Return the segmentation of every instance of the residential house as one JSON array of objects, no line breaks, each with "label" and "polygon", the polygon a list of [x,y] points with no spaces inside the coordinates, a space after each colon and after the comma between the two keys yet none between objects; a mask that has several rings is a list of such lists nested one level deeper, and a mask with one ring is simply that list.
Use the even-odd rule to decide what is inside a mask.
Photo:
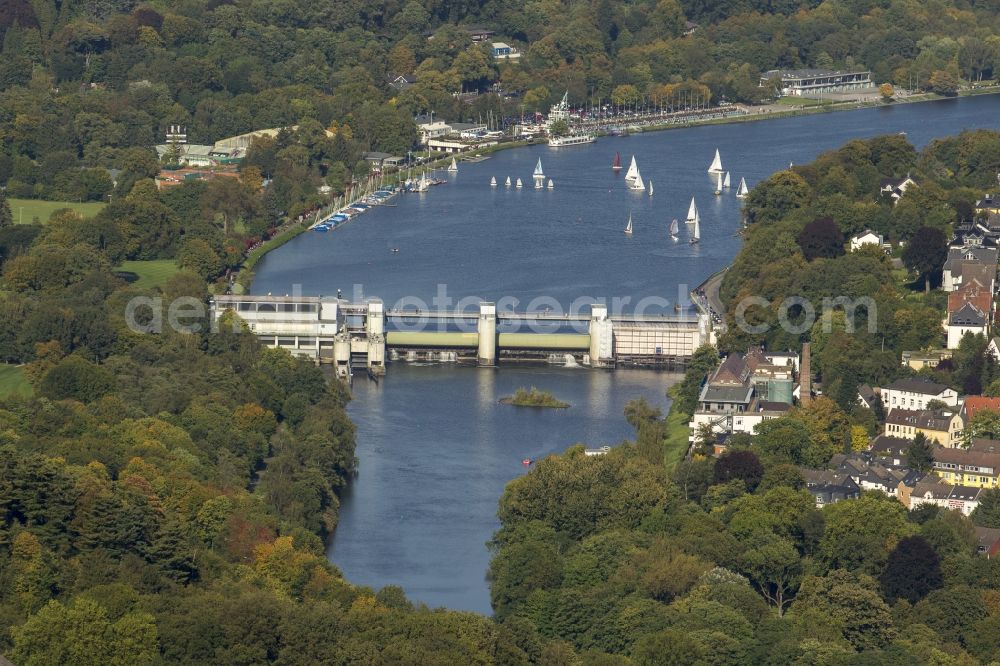
[{"label": "residential house", "polygon": [[977,215],[1000,214],[1000,198],[996,197],[991,193],[987,193],[983,199],[977,201],[975,205],[975,211]]},{"label": "residential house", "polygon": [[978,506],[980,496],[984,492],[984,488],[956,485],[940,482],[930,479],[926,479],[917,483],[910,495],[909,508],[912,510],[925,504],[935,505],[950,510],[957,510],[967,516]]},{"label": "residential house", "polygon": [[767,420],[782,417],[791,408],[792,364],[790,359],[777,357],[769,358],[758,349],[751,349],[746,356],[739,354],[729,354],[703,385],[699,397],[699,404],[689,424],[689,441],[694,442],[701,427],[708,424],[716,434],[723,436],[734,433],[754,433],[757,426]]},{"label": "residential house", "polygon": [[915,186],[917,183],[908,175],[903,178],[885,178],[880,181],[880,192],[884,195],[890,196],[895,204],[908,188]]},{"label": "residential house", "polygon": [[491,45],[491,53],[494,58],[498,60],[511,60],[518,59],[522,56],[519,50],[503,42],[493,42]]},{"label": "residential house", "polygon": [[992,559],[1000,550],[1000,529],[976,526],[975,531],[977,542],[977,554],[984,556],[988,559]]},{"label": "residential house", "polygon": [[938,400],[949,406],[958,407],[958,396],[957,392],[944,385],[936,383],[926,379],[914,377],[900,379],[895,381],[887,387],[882,388],[880,392],[884,406],[888,409],[899,408],[922,410],[927,408],[927,404],[932,400]]},{"label": "residential house", "polygon": [[920,410],[910,410],[899,408],[890,409],[886,417],[884,428],[884,434],[888,436],[911,440],[916,436],[918,418],[921,412]]},{"label": "residential house", "polygon": [[961,445],[963,432],[964,422],[958,410],[952,409],[941,409],[937,410],[924,410],[918,413],[916,427],[916,434],[923,434],[927,439],[945,447],[953,448]]},{"label": "residential house", "polygon": [[839,472],[847,473],[859,486],[862,490],[877,490],[887,495],[898,498],[901,492],[909,492],[924,475],[910,469],[904,464],[896,464],[894,459],[879,457],[870,452],[858,452],[849,454],[836,454],[830,459],[829,466]]},{"label": "residential house", "polygon": [[[947,308],[948,312],[957,312],[963,305],[970,304],[981,312],[986,313],[991,312],[993,299],[993,278],[982,274],[973,275],[969,273],[981,271],[970,271],[964,274],[963,283],[955,290],[948,294]],[[977,266],[976,269],[981,269],[983,274],[989,271],[989,266]]]},{"label": "residential house", "polygon": [[817,508],[849,499],[856,499],[860,496],[861,488],[847,472],[828,470],[814,470],[806,468],[799,468],[800,473],[805,481],[807,490],[813,495]]},{"label": "residential house", "polygon": [[849,248],[852,252],[869,245],[879,247],[883,246],[883,236],[874,232],[869,229],[867,229],[862,232],[853,236],[849,240]]},{"label": "residential house", "polygon": [[960,413],[964,424],[969,424],[978,412],[984,409],[1000,412],[1000,397],[966,396],[963,402]]},{"label": "residential house", "polygon": [[987,314],[968,302],[956,311],[949,313],[947,320],[947,346],[951,349],[957,349],[962,339],[966,333],[987,336],[989,331],[989,319]]},{"label": "residential house", "polygon": [[417,82],[415,76],[405,75],[390,75],[387,75],[388,86],[396,92],[402,92]]},{"label": "residential house", "polygon": [[473,42],[484,42],[490,39],[495,35],[495,31],[478,27],[468,27],[466,30]]},{"label": "residential house", "polygon": [[987,348],[987,352],[993,356],[996,361],[1000,362],[1000,337],[992,336],[988,344]]},{"label": "residential house", "polygon": [[860,384],[858,390],[857,403],[869,409],[875,409],[876,405],[879,403],[880,399],[870,385],[866,384]]},{"label": "residential house", "polygon": [[917,371],[927,368],[933,369],[937,367],[941,361],[952,358],[953,350],[949,349],[930,349],[918,351],[905,351],[901,352],[901,364]]},{"label": "residential house", "polygon": [[933,471],[943,482],[962,485],[986,488],[997,488],[997,475],[1000,468],[1000,452],[990,452],[982,448],[970,447],[969,449],[940,447],[934,450]]},{"label": "residential house", "polygon": [[912,440],[884,435],[877,435],[869,444],[868,451],[873,455],[890,461],[892,466],[897,467],[906,467],[907,463],[906,455],[909,448],[913,443]]},{"label": "residential house", "polygon": [[963,271],[969,266],[986,266],[991,267],[994,274],[997,267],[998,249],[994,247],[981,247],[964,245],[957,247],[950,247],[943,269],[942,289],[947,292],[954,291],[964,280]]}]

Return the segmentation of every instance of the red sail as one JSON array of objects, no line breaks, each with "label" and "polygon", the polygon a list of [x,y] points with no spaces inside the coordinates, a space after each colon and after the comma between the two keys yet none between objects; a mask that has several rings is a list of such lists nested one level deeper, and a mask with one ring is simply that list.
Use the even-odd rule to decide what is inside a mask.
[{"label": "red sail", "polygon": [[616,152],[616,153],[612,166],[612,168],[617,170],[622,168],[621,163],[620,153]]}]

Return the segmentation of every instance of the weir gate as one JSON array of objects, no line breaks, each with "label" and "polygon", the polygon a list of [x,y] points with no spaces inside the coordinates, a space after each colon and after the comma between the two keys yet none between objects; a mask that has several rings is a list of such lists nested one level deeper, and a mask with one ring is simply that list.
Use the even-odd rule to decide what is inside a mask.
[{"label": "weir gate", "polygon": [[549,311],[531,312],[498,311],[494,302],[480,302],[477,308],[460,310],[386,309],[379,298],[356,303],[332,297],[217,295],[210,302],[213,323],[229,310],[238,315],[264,344],[334,365],[339,376],[349,376],[357,368],[375,375],[384,374],[387,361],[425,361],[472,363],[489,367],[501,362],[526,361],[567,363],[571,361],[592,367],[645,366],[676,367],[684,364],[700,345],[710,342],[711,330],[709,315],[696,311],[654,315],[609,315],[605,304],[591,304],[589,313],[567,314]]}]

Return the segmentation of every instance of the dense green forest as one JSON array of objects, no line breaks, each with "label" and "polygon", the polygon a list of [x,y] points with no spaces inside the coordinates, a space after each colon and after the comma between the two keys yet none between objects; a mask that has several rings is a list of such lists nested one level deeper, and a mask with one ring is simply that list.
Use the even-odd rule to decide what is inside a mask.
[{"label": "dense green forest", "polygon": [[[959,513],[926,506],[909,513],[898,500],[877,492],[817,509],[794,464],[802,461],[802,452],[835,431],[844,414],[824,398],[809,409],[794,411],[795,422],[737,443],[720,459],[696,457],[668,473],[654,450],[632,445],[616,447],[606,456],[585,456],[581,446],[540,462],[533,472],[510,483],[499,505],[503,526],[493,539],[492,598],[498,619],[525,621],[586,664],[966,664],[995,662],[1000,656],[1000,561],[976,555],[973,522]],[[972,518],[985,524],[998,525],[996,510]],[[1000,506],[1000,491],[992,490],[989,505]]]}]

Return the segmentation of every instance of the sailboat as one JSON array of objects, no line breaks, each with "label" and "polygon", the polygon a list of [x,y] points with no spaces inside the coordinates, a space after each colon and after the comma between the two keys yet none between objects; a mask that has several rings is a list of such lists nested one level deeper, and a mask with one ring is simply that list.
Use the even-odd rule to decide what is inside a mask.
[{"label": "sailboat", "polygon": [[686,218],[686,222],[690,223],[695,221],[698,217],[698,210],[695,202],[695,198],[693,196],[690,204],[688,213]]},{"label": "sailboat", "polygon": [[509,176],[506,178],[505,185],[507,188],[511,187],[511,179]]},{"label": "sailboat", "polygon": [[709,173],[720,173],[724,170],[722,168],[721,157],[718,149],[716,149],[715,156],[708,170]]},{"label": "sailboat", "polygon": [[694,220],[694,224],[692,236],[688,243],[694,244],[700,242],[700,219],[696,216]]},{"label": "sailboat", "polygon": [[675,240],[678,238],[679,228],[678,220],[675,218],[671,221],[670,228],[670,236]]},{"label": "sailboat", "polygon": [[495,176],[493,177],[491,177],[490,183],[491,187],[496,187],[497,185],[497,181]]},{"label": "sailboat", "polygon": [[745,178],[741,177],[741,180],[737,190],[736,197],[740,199],[745,199],[748,195],[748,188],[746,183]]},{"label": "sailboat", "polygon": [[523,186],[522,182],[520,178],[517,178],[515,187],[518,189],[522,188]]},{"label": "sailboat", "polygon": [[717,177],[717,182],[716,189],[714,193],[718,196],[722,194],[723,184],[723,177],[721,171]]},{"label": "sailboat", "polygon": [[458,170],[456,159],[453,156],[451,163],[447,169],[448,172],[457,172]]},{"label": "sailboat", "polygon": [[650,180],[648,191],[648,194],[651,198],[653,195],[653,182],[654,181]]},{"label": "sailboat", "polygon": [[630,185],[629,189],[637,191],[645,190],[645,186],[640,174],[639,174],[637,169],[635,178]]},{"label": "sailboat", "polygon": [[545,178],[540,158],[539,158],[533,173],[533,176],[535,189],[542,189],[544,186]]},{"label": "sailboat", "polygon": [[631,162],[625,176],[626,181],[630,181],[635,179],[639,174],[638,167],[634,155],[632,155]]},{"label": "sailboat", "polygon": [[730,175],[731,174],[727,171],[723,180],[723,187],[727,189],[731,187]]},{"label": "sailboat", "polygon": [[633,232],[633,228],[632,215],[630,210],[628,219],[627,224],[624,231],[625,234],[631,236]]},{"label": "sailboat", "polygon": [[550,178],[547,183],[547,189],[554,189],[554,183],[552,179]]},{"label": "sailboat", "polygon": [[615,157],[612,164],[612,170],[616,171],[620,171],[622,169],[620,153],[616,151]]}]

